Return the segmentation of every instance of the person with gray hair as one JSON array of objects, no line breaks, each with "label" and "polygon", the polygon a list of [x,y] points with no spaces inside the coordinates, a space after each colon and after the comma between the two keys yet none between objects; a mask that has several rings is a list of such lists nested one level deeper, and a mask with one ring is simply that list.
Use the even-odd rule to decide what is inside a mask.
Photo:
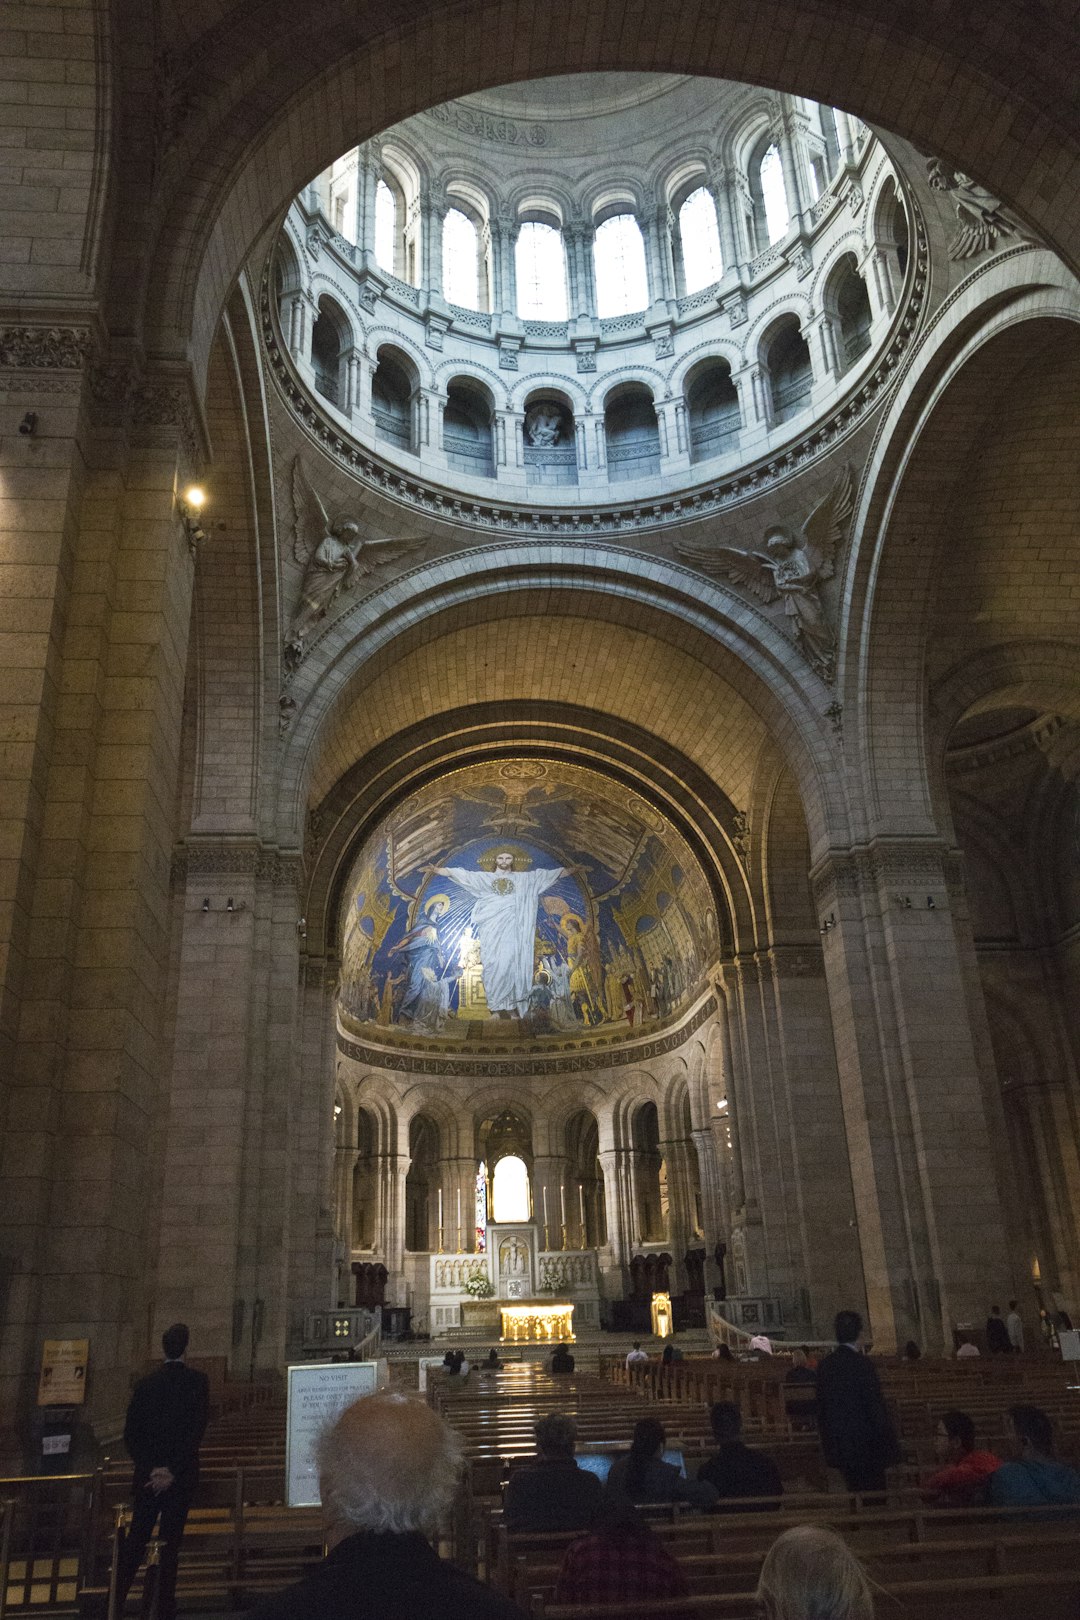
[{"label": "person with gray hair", "polygon": [[598,1476],[580,1469],[574,1458],[576,1429],[571,1417],[552,1411],[535,1424],[537,1455],[536,1461],[515,1467],[507,1484],[504,1502],[504,1519],[510,1532],[549,1533],[587,1529],[601,1506],[602,1488]]},{"label": "person with gray hair", "polygon": [[363,1397],[343,1410],[316,1445],[327,1557],[303,1579],[252,1610],[252,1620],[435,1620],[523,1620],[521,1609],[439,1556],[429,1541],[454,1499],[463,1458],[461,1440],[440,1416],[422,1402],[391,1392]]},{"label": "person with gray hair", "polygon": [[873,1588],[861,1564],[837,1532],[821,1527],[805,1525],[791,1528],[778,1536],[764,1559],[755,1596],[764,1620],[874,1620]]}]

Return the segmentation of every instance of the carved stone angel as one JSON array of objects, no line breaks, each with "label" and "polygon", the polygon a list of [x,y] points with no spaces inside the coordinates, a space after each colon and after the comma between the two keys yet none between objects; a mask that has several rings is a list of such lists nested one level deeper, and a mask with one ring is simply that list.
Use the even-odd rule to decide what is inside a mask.
[{"label": "carved stone angel", "polygon": [[751,552],[731,547],[704,547],[675,545],[680,558],[714,577],[726,577],[745,587],[766,606],[781,599],[797,640],[813,667],[827,680],[832,675],[835,656],[834,638],[819,595],[820,585],[834,575],[836,549],[844,534],[853,510],[853,480],[850,467],[845,467],[831,490],[812,511],[796,536],[781,526],[772,527],[765,533],[765,552]]},{"label": "carved stone angel", "polygon": [[1024,237],[1020,221],[1005,208],[1000,199],[971,177],[935,156],[927,159],[927,179],[931,188],[951,194],[957,215],[958,230],[948,249],[949,257],[954,260],[962,260],[994,249],[999,238]]},{"label": "carved stone angel", "polygon": [[306,639],[342,591],[350,589],[357,579],[418,551],[425,544],[422,540],[362,539],[358,522],[346,517],[331,523],[320,498],[310,486],[298,455],[292,468],[292,495],[294,515],[293,553],[296,561],[306,566],[301,595],[285,645],[285,657],[288,667],[295,668],[303,657]]}]

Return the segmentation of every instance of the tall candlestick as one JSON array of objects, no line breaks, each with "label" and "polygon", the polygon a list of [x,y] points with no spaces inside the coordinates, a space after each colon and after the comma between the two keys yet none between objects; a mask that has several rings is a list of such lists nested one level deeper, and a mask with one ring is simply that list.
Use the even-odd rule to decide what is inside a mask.
[{"label": "tall candlestick", "polygon": [[548,1246],[548,1213],[547,1188],[545,1184],[542,1190],[542,1200],[544,1235],[544,1244],[545,1250]]},{"label": "tall candlestick", "polygon": [[443,1193],[441,1187],[438,1190],[438,1226],[441,1235],[443,1227]]},{"label": "tall candlestick", "polygon": [[565,1184],[560,1182],[560,1215],[561,1225],[566,1226],[566,1221]]},{"label": "tall candlestick", "polygon": [[456,1252],[460,1253],[462,1249],[462,1218],[461,1189],[459,1185],[457,1189],[457,1247]]},{"label": "tall candlestick", "polygon": [[583,1249],[586,1245],[586,1225],[585,1206],[583,1185],[579,1182],[578,1187],[581,1236],[581,1245]]}]

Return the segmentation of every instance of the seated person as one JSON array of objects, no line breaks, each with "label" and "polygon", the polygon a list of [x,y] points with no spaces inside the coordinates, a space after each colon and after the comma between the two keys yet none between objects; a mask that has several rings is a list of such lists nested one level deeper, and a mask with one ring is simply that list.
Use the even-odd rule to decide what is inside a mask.
[{"label": "seated person", "polygon": [[1054,1458],[1052,1425],[1048,1416],[1039,1408],[1028,1405],[1018,1405],[1008,1409],[1007,1428],[1017,1459],[1005,1462],[989,1478],[989,1500],[993,1506],[1022,1507],[1080,1505],[1080,1472]]},{"label": "seated person", "polygon": [[568,1346],[560,1343],[553,1352],[550,1363],[550,1372],[554,1375],[565,1375],[574,1373],[575,1363],[575,1358],[570,1352]]},{"label": "seated person", "polygon": [[[741,1439],[741,1411],[734,1402],[718,1402],[712,1406],[710,1416],[711,1426],[719,1448],[716,1454],[699,1467],[697,1479],[711,1484],[719,1497],[721,1511],[727,1499],[755,1497],[780,1497],[783,1488],[777,1464],[767,1454],[748,1447]],[[769,1502],[741,1507],[738,1511],[764,1511],[778,1509],[779,1503]]]},{"label": "seated person", "polygon": [[535,1427],[537,1457],[534,1462],[519,1466],[511,1473],[504,1499],[504,1520],[510,1532],[543,1533],[587,1529],[600,1508],[602,1489],[598,1476],[580,1469],[574,1459],[576,1429],[572,1419],[560,1413],[550,1413],[539,1420]]},{"label": "seated person", "polygon": [[683,1356],[682,1351],[669,1340],[665,1346],[661,1358],[662,1365],[668,1366],[683,1361]]},{"label": "seated person", "polygon": [[902,1356],[904,1360],[910,1363],[918,1362],[921,1358],[922,1353],[918,1344],[912,1340],[908,1340],[905,1344],[903,1349]]},{"label": "seated person", "polygon": [[712,1353],[714,1359],[733,1363],[735,1358],[729,1346],[725,1343],[720,1343]]},{"label": "seated person", "polygon": [[643,1418],[636,1423],[629,1453],[613,1463],[606,1485],[607,1498],[614,1503],[661,1503],[681,1501],[706,1510],[715,1508],[719,1499],[715,1488],[706,1481],[684,1479],[676,1466],[661,1459],[666,1437],[662,1424],[654,1418]]},{"label": "seated person", "polygon": [[935,1454],[941,1466],[925,1483],[924,1492],[942,1506],[961,1507],[977,1505],[986,1499],[987,1480],[1001,1465],[1001,1460],[991,1452],[976,1450],[974,1424],[969,1415],[957,1410],[951,1410],[944,1413],[938,1424],[935,1439]]},{"label": "seated person", "polygon": [[642,1349],[640,1341],[634,1341],[632,1350],[626,1354],[625,1363],[627,1369],[631,1369],[634,1365],[647,1363],[649,1359],[648,1353]]},{"label": "seated person", "polygon": [[968,1335],[960,1335],[955,1355],[956,1359],[964,1359],[978,1357],[980,1353],[978,1347]]},{"label": "seated person", "polygon": [[874,1608],[871,1584],[861,1564],[835,1530],[803,1524],[781,1533],[766,1555],[755,1594],[762,1620],[873,1620]]},{"label": "seated person", "polygon": [[525,1620],[517,1606],[440,1556],[430,1543],[458,1491],[462,1457],[462,1441],[439,1415],[421,1401],[384,1391],[362,1398],[345,1408],[315,1443],[327,1554],[301,1581],[266,1599],[251,1615],[262,1620],[357,1620],[377,1614],[380,1620],[412,1620],[437,1614],[440,1620]]},{"label": "seated person", "polygon": [[492,1346],[489,1350],[488,1356],[484,1364],[486,1368],[494,1370],[500,1369],[502,1365],[496,1347]]},{"label": "seated person", "polygon": [[675,1559],[645,1521],[627,1504],[608,1503],[591,1533],[568,1548],[556,1585],[556,1602],[562,1604],[620,1604],[644,1599],[681,1597],[688,1594],[688,1582]]}]

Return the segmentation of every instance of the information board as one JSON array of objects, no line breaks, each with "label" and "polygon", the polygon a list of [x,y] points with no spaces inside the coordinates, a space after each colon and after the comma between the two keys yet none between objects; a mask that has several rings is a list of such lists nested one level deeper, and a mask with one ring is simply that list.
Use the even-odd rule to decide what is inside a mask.
[{"label": "information board", "polygon": [[320,1432],[344,1408],[360,1397],[373,1393],[378,1386],[378,1363],[373,1360],[353,1363],[296,1365],[288,1368],[287,1393],[286,1501],[292,1507],[321,1505],[313,1446]]},{"label": "information board", "polygon": [[82,1405],[85,1400],[86,1379],[89,1345],[89,1339],[70,1340],[46,1340],[43,1344],[37,1400],[37,1406],[61,1406]]}]

